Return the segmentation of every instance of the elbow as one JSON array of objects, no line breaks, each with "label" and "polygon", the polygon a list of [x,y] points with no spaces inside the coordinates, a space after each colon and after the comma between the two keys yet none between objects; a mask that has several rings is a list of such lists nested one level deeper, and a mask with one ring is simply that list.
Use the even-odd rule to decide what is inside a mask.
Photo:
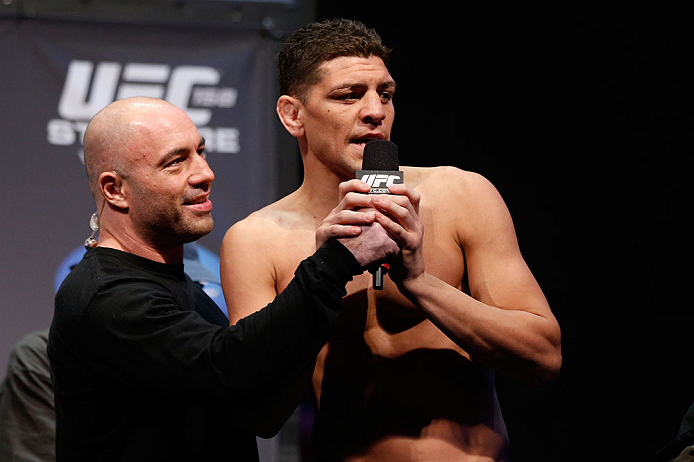
[{"label": "elbow", "polygon": [[560,373],[563,361],[560,346],[556,346],[551,348],[543,353],[535,362],[533,370],[534,372],[528,381],[531,386],[538,389],[548,389],[555,381]]},{"label": "elbow", "polygon": [[538,341],[525,343],[527,346],[532,345],[532,348],[526,349],[524,353],[516,357],[518,361],[510,372],[518,380],[532,387],[540,390],[549,388],[556,380],[560,373],[563,361],[562,357],[560,337],[544,337]]},{"label": "elbow", "polygon": [[[495,368],[493,364],[491,367],[500,371],[504,372],[509,376],[533,388],[541,390],[550,388],[553,383],[557,378],[560,372],[562,364],[562,358],[560,350],[549,352],[545,352],[541,354],[537,354],[520,359],[513,368],[502,369],[501,363],[497,363]],[[506,363],[507,367],[510,364]]]},{"label": "elbow", "polygon": [[556,322],[553,329],[549,330],[541,343],[542,347],[537,352],[535,368],[535,379],[532,385],[539,389],[547,389],[555,382],[561,371],[563,360],[561,346],[561,332]]},{"label": "elbow", "polygon": [[551,354],[549,353],[539,368],[538,381],[536,387],[540,389],[545,389],[551,386],[560,374],[562,363],[562,358],[561,351],[557,351]]}]

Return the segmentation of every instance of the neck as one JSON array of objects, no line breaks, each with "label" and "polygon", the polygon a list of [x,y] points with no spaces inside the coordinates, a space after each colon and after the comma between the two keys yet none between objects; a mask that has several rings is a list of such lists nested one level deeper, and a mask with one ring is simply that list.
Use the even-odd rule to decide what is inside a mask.
[{"label": "neck", "polygon": [[319,225],[332,209],[336,207],[339,201],[339,183],[352,178],[343,178],[328,169],[311,169],[305,168],[303,181],[299,188],[294,193],[295,197],[302,205],[302,209],[311,214]]},{"label": "neck", "polygon": [[168,247],[161,247],[144,241],[134,234],[123,231],[116,233],[109,232],[108,227],[101,226],[97,247],[102,247],[111,248],[136,255],[156,262],[168,264],[182,264],[183,260],[183,245],[181,244]]}]

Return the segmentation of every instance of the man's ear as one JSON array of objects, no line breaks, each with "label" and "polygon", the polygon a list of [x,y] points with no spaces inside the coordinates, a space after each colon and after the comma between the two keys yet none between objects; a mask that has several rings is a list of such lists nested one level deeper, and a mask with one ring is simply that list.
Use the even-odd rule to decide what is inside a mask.
[{"label": "man's ear", "polygon": [[287,131],[293,136],[297,138],[304,134],[304,128],[299,116],[300,109],[302,108],[302,104],[299,99],[286,95],[281,95],[277,102],[276,110],[281,122]]},{"label": "man's ear", "polygon": [[106,171],[101,173],[98,179],[98,187],[105,200],[110,204],[118,208],[124,209],[128,209],[128,198],[123,186],[122,178],[114,171]]}]

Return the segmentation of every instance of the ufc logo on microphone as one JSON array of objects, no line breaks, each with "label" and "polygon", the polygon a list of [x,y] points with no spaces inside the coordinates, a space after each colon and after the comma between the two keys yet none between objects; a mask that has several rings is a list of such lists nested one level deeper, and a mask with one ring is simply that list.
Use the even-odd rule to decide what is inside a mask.
[{"label": "ufc logo on microphone", "polygon": [[388,193],[388,187],[394,184],[400,184],[404,183],[403,171],[360,171],[357,172],[357,177],[367,184],[371,187],[370,194],[379,193]]}]

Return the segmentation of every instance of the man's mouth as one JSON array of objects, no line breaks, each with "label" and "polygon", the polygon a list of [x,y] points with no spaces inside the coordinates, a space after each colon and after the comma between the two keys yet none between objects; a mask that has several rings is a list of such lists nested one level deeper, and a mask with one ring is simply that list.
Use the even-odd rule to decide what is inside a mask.
[{"label": "man's mouth", "polygon": [[199,208],[202,207],[207,208],[211,208],[211,201],[209,201],[209,193],[204,195],[195,197],[184,201],[183,205],[187,206],[191,206]]},{"label": "man's mouth", "polygon": [[363,137],[354,139],[350,141],[351,144],[355,144],[363,146],[367,144],[369,142],[376,140],[384,139],[383,137],[375,136],[369,136],[367,137]]},{"label": "man's mouth", "polygon": [[193,205],[203,203],[208,200],[208,196],[202,196],[197,198],[185,201],[184,204],[185,205]]}]

